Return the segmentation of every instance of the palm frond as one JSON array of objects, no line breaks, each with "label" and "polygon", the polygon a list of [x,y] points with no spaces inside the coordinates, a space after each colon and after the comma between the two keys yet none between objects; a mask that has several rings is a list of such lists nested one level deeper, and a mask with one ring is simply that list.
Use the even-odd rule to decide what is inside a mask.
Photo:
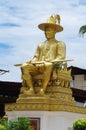
[{"label": "palm frond", "polygon": [[83,36],[86,32],[86,25],[84,25],[80,27],[79,31],[80,37],[82,35]]}]

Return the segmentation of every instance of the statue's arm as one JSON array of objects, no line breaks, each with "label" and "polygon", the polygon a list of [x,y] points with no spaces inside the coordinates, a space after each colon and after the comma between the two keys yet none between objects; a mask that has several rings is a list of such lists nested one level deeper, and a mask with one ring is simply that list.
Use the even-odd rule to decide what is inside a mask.
[{"label": "statue's arm", "polygon": [[37,47],[36,52],[35,50],[35,54],[32,60],[32,62],[37,61],[39,61],[40,55],[40,51],[41,47],[40,43]]},{"label": "statue's arm", "polygon": [[40,49],[39,45],[38,45],[35,52],[33,59],[25,61],[27,62],[25,63],[31,63],[37,61],[38,61],[40,53]]}]

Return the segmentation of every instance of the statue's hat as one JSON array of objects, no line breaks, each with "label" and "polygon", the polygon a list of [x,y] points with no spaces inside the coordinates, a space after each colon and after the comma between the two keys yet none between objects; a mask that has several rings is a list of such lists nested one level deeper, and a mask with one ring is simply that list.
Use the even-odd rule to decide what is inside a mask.
[{"label": "statue's hat", "polygon": [[[58,15],[53,15],[49,17],[46,23],[42,23],[38,25],[39,29],[43,30],[44,32],[46,28],[49,27],[55,29],[56,32],[60,32],[63,31],[63,28],[60,24],[60,16]],[[58,25],[57,23],[58,20]]]}]

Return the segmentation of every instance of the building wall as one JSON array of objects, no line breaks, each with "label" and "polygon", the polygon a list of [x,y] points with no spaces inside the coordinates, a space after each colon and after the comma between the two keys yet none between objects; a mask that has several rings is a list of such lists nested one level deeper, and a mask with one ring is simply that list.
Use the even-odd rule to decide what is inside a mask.
[{"label": "building wall", "polygon": [[86,75],[74,75],[74,87],[78,89],[86,90]]},{"label": "building wall", "polygon": [[[85,91],[86,91],[86,75],[83,75],[83,74],[80,75],[81,74],[73,75],[73,80],[72,79],[71,86],[72,88],[77,89],[77,91],[79,91],[79,92],[76,93],[76,91],[74,91],[74,93],[73,92],[74,95],[76,100],[76,106],[84,107],[84,104],[86,100],[85,99],[86,99],[86,97],[85,97]],[[81,91],[81,92],[80,91]],[[82,92],[83,91],[83,92]],[[80,96],[81,96],[81,97]]]}]

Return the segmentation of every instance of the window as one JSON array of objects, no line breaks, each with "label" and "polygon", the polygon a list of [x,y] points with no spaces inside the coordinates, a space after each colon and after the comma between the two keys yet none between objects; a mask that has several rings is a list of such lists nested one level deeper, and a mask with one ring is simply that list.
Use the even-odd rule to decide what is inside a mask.
[{"label": "window", "polygon": [[35,129],[33,130],[40,130],[40,118],[35,118],[29,117],[31,126]]}]

